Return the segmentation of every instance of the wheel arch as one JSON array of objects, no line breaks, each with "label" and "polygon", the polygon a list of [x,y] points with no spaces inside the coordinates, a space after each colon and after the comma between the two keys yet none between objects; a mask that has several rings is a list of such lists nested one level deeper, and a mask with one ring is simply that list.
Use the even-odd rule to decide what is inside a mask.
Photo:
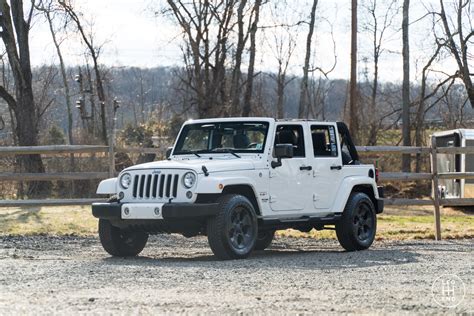
[{"label": "wheel arch", "polygon": [[238,194],[243,196],[247,198],[252,204],[258,216],[261,215],[261,211],[259,203],[256,196],[254,188],[249,184],[234,184],[226,186],[225,186],[223,190],[222,189],[222,194]]},{"label": "wheel arch", "polygon": [[351,191],[351,194],[357,192],[363,193],[367,195],[371,200],[375,208],[377,208],[377,202],[372,186],[368,184],[360,184],[355,186],[354,186]]},{"label": "wheel arch", "polygon": [[345,178],[340,188],[337,196],[340,197],[336,201],[334,207],[334,212],[338,213],[342,213],[347,203],[350,196],[353,192],[361,192],[367,194],[373,203],[376,211],[378,206],[377,200],[378,198],[378,193],[377,188],[373,179],[368,177],[356,176],[358,177],[351,177]]}]

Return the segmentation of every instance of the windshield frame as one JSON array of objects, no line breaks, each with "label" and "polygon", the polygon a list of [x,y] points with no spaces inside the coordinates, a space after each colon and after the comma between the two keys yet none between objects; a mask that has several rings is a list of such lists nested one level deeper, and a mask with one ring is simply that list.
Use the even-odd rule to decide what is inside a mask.
[{"label": "windshield frame", "polygon": [[224,120],[222,121],[194,122],[183,125],[174,145],[172,154],[177,156],[181,155],[210,154],[230,154],[223,151],[208,149],[189,151],[176,151],[176,150],[181,142],[184,142],[185,139],[181,140],[185,132],[189,131],[190,126],[201,126],[211,124],[221,124],[225,125],[240,124],[262,124],[265,128],[265,136],[262,145],[261,149],[252,148],[248,149],[232,148],[231,149],[234,153],[245,154],[264,154],[267,144],[268,137],[270,132],[270,122],[264,120],[260,121],[248,120],[230,121]]}]

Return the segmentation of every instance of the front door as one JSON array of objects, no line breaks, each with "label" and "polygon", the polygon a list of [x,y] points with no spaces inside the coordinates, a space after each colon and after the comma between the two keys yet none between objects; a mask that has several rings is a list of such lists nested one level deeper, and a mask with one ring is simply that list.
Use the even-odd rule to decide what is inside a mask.
[{"label": "front door", "polygon": [[282,159],[282,166],[270,170],[270,206],[273,211],[293,211],[304,210],[308,205],[310,201],[308,194],[308,187],[312,178],[312,171],[307,158],[304,134],[305,123],[297,124],[288,124],[282,123],[276,126],[275,144],[293,144],[294,154],[293,158]]},{"label": "front door", "polygon": [[330,210],[335,201],[337,193],[343,179],[341,152],[339,147],[335,125],[325,124],[310,124],[312,146],[310,161],[313,167],[312,192],[314,208],[319,211],[323,211]]}]

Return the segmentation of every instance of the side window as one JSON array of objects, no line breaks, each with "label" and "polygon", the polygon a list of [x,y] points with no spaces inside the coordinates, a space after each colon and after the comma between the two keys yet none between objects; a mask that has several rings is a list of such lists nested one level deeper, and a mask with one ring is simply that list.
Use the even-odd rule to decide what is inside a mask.
[{"label": "side window", "polygon": [[292,144],[294,152],[294,157],[305,157],[305,151],[304,142],[303,129],[301,125],[281,125],[277,127],[275,140],[275,144]]},{"label": "side window", "polygon": [[311,125],[311,132],[313,148],[314,156],[317,157],[338,157],[338,150],[336,134],[335,127],[331,125]]}]

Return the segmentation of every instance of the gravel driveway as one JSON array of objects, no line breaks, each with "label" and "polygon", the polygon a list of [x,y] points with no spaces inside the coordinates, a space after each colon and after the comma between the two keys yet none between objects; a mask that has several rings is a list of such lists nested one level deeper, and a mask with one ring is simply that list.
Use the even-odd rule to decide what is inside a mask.
[{"label": "gravel driveway", "polygon": [[[31,237],[0,237],[0,315],[49,313],[142,314],[171,313],[228,314],[244,313],[249,314],[301,314],[368,313],[372,314],[429,313],[461,313],[474,314],[474,240],[441,241],[377,242],[368,252],[344,253],[336,242],[331,240],[322,241],[311,239],[278,238],[269,250],[254,253],[248,260],[220,262],[214,259],[205,238],[186,239],[177,235],[152,237],[141,257],[129,259],[111,258],[103,251],[96,238],[35,236]],[[464,284],[465,299],[455,308],[442,308],[436,302],[431,291],[440,292],[438,287],[432,285],[441,274],[456,274]]]}]

